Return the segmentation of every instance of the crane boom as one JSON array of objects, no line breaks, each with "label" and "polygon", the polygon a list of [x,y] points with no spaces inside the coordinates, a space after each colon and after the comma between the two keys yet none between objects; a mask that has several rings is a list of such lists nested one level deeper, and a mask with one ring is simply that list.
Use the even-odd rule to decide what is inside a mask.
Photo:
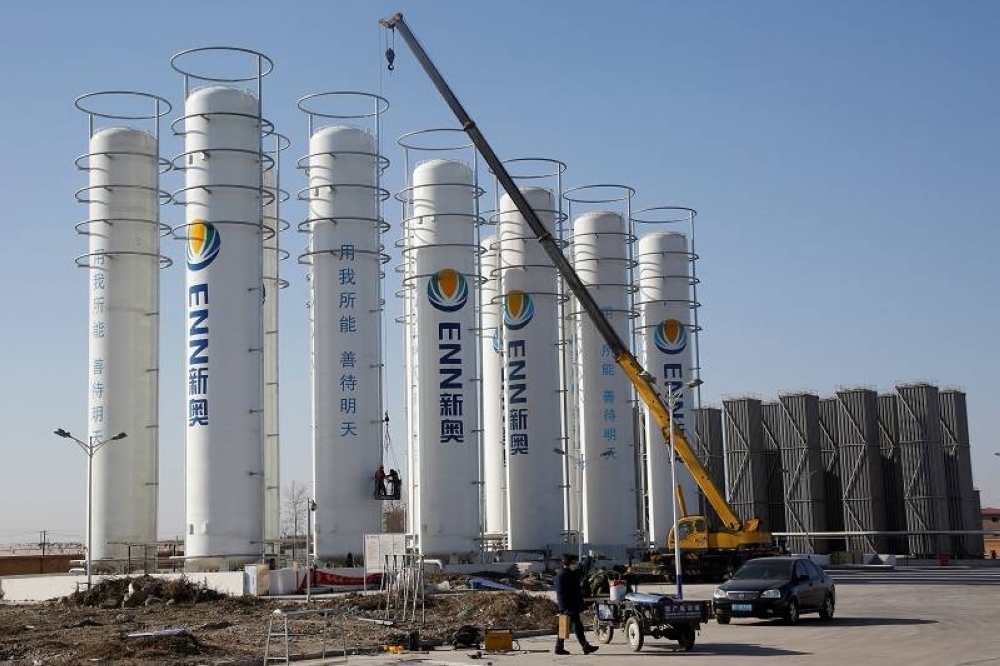
[{"label": "crane boom", "polygon": [[388,19],[383,19],[379,22],[387,28],[398,31],[479,152],[535,235],[561,276],[608,346],[615,360],[634,386],[639,396],[653,415],[664,436],[665,441],[669,439],[670,428],[674,428],[674,447],[724,525],[731,530],[741,530],[741,522],[711,479],[683,434],[672,422],[670,411],[657,390],[652,377],[641,365],[604,315],[552,235],[546,228],[519,189],[503,164],[406,23],[401,12]]}]

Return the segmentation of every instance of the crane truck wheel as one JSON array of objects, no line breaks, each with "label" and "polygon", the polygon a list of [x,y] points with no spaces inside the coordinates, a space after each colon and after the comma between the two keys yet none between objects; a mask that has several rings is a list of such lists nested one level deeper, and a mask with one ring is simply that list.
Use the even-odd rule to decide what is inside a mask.
[{"label": "crane truck wheel", "polygon": [[730,622],[731,618],[728,616],[723,616],[721,615],[716,617],[717,623],[721,625],[728,625]]}]

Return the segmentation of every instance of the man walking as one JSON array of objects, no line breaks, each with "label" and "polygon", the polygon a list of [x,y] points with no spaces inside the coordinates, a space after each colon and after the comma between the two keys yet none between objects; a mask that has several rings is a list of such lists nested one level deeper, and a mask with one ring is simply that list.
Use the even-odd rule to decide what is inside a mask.
[{"label": "man walking", "polygon": [[[571,554],[567,554],[562,557],[560,570],[555,579],[554,584],[559,613],[569,619],[570,628],[575,630],[575,634],[585,654],[590,654],[599,650],[598,646],[590,645],[586,639],[580,615],[583,610],[584,605],[580,574],[577,569],[577,557]],[[558,655],[567,655],[571,654],[564,648],[564,638],[560,635],[557,639],[554,653]]]}]

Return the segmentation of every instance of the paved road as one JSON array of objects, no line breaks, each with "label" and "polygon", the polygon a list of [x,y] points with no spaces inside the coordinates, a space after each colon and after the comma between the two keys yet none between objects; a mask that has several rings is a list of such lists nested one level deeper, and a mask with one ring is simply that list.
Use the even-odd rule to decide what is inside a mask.
[{"label": "paved road", "polygon": [[[408,664],[422,666],[467,664],[473,666],[492,662],[493,666],[600,665],[652,664],[654,660],[669,656],[692,664],[732,666],[783,664],[829,666],[900,665],[915,666],[1000,666],[1000,590],[1000,572],[953,569],[883,571],[834,571],[839,591],[836,618],[828,623],[807,615],[799,626],[789,627],[777,621],[737,620],[725,627],[712,622],[705,626],[692,653],[679,652],[674,642],[649,639],[641,653],[631,653],[620,636],[593,656],[557,657],[551,653],[553,636],[521,640],[521,651],[507,655],[484,655],[482,659],[471,659],[466,651],[449,651],[368,658],[352,657],[348,663],[368,665]],[[685,592],[689,598],[710,598],[714,585],[690,585]],[[579,653],[579,647],[571,643],[569,649]]]}]

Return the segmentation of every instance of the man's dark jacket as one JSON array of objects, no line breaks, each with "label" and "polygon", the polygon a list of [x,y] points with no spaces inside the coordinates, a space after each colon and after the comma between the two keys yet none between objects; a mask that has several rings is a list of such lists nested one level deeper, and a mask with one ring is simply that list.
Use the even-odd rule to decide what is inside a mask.
[{"label": "man's dark jacket", "polygon": [[581,572],[563,567],[555,577],[554,584],[559,613],[578,613],[584,611],[584,603],[581,585]]}]

